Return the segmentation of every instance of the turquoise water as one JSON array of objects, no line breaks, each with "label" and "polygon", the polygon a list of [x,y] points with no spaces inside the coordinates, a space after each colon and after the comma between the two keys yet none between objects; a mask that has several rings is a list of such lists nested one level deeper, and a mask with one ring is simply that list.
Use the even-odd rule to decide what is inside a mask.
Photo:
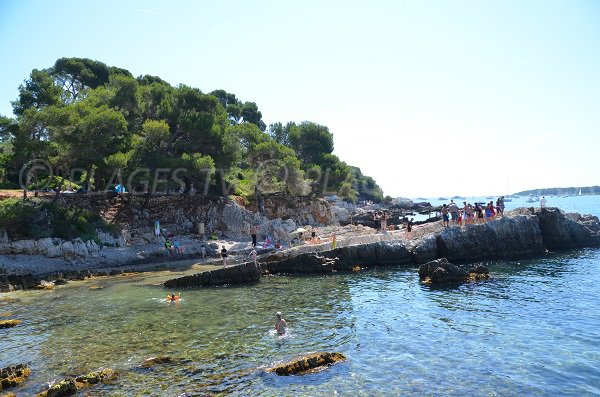
[{"label": "turquoise water", "polygon": [[[0,313],[11,312],[24,322],[17,327],[0,331],[0,367],[19,362],[28,362],[34,373],[18,393],[27,396],[39,391],[42,383],[106,367],[119,369],[120,377],[109,384],[97,385],[86,395],[103,396],[319,396],[323,395],[356,396],[424,395],[441,396],[515,396],[519,395],[582,396],[600,395],[600,271],[600,249],[590,249],[520,261],[501,261],[488,263],[494,278],[490,281],[449,288],[433,288],[420,283],[415,268],[374,268],[359,273],[306,277],[268,277],[251,286],[182,291],[181,304],[166,303],[166,291],[154,285],[170,275],[166,273],[148,274],[125,279],[106,279],[78,282],[47,292],[32,291],[0,295],[0,299],[17,298],[14,302],[0,300]],[[263,371],[268,366],[313,351],[339,351],[349,360],[322,372],[304,376],[280,377]],[[273,333],[274,313],[281,309],[289,325],[289,335],[280,338]],[[150,369],[138,367],[147,356],[169,355],[177,361]],[[104,289],[89,289],[98,284]]]}]

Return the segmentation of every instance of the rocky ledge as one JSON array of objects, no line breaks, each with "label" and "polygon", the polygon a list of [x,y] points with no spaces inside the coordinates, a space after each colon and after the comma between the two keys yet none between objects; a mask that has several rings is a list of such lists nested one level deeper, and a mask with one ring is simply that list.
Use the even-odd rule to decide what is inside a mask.
[{"label": "rocky ledge", "polygon": [[[565,214],[556,208],[538,210],[522,208],[514,211],[508,216],[483,224],[475,224],[464,227],[453,226],[444,228],[410,241],[403,240],[399,237],[381,241],[340,247],[335,249],[323,248],[318,252],[300,252],[293,250],[282,251],[262,259],[260,265],[260,272],[269,274],[286,273],[330,273],[334,271],[352,271],[357,267],[389,265],[400,266],[413,266],[423,264],[433,260],[444,258],[448,261],[459,263],[471,263],[493,259],[509,259],[540,255],[549,250],[557,250],[600,246],[600,223],[597,217],[589,215]],[[207,272],[168,281],[164,286],[171,287],[186,287],[210,285],[239,284],[247,280],[239,274],[247,272],[245,263],[236,271],[234,266],[223,272],[215,274]],[[461,271],[460,278],[485,278],[484,273]],[[251,281],[257,281],[260,275],[253,267]],[[455,273],[444,265],[441,269],[449,273],[446,278]],[[432,281],[437,278],[429,277]]]},{"label": "rocky ledge", "polygon": [[261,273],[257,264],[253,262],[249,262],[238,265],[230,266],[219,269],[204,272],[192,275],[170,280],[164,283],[164,286],[168,288],[183,288],[190,287],[213,286],[242,284],[260,281]]}]

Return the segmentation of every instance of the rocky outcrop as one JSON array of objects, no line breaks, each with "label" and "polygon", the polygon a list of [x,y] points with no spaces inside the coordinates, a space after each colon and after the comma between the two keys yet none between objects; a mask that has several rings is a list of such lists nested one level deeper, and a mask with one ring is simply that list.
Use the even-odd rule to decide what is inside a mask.
[{"label": "rocky outcrop", "polygon": [[539,220],[540,227],[544,245],[548,250],[562,250],[569,249],[600,246],[600,223],[597,217],[589,215],[580,216],[578,213],[565,215],[559,208],[547,208],[536,211],[536,215]]},{"label": "rocky outcrop", "polygon": [[36,397],[56,397],[69,396],[74,394],[79,390],[86,389],[98,383],[115,378],[117,374],[113,369],[108,368],[99,371],[90,373],[73,378],[68,378],[52,385],[46,390],[38,393]]},{"label": "rocky outcrop", "polygon": [[21,323],[21,320],[13,319],[9,319],[11,320],[0,320],[0,329],[7,328],[11,328]]},{"label": "rocky outcrop", "polygon": [[85,242],[78,238],[70,241],[66,241],[55,238],[44,238],[37,240],[19,240],[6,243],[0,243],[0,255],[41,255],[50,258],[60,258],[74,260],[78,260],[85,259],[89,257],[98,257],[100,249],[94,241],[89,241]]},{"label": "rocky outcrop", "polygon": [[327,256],[337,257],[339,260],[335,267],[336,270],[350,270],[357,265],[361,266],[380,265],[406,265],[411,263],[411,255],[404,241],[382,241],[365,244],[354,245],[338,248],[327,254]]},{"label": "rocky outcrop", "polygon": [[544,253],[544,246],[540,227],[537,217],[528,215],[519,215],[512,217],[504,217],[492,222],[479,225],[468,225],[464,228],[453,226],[444,229],[436,235],[437,255],[438,259],[444,257],[451,261],[471,262],[485,259],[522,257]]},{"label": "rocky outcrop", "polygon": [[17,364],[19,365],[10,366],[0,369],[0,391],[10,388],[18,386],[25,382],[30,375],[31,371],[26,364]]},{"label": "rocky outcrop", "polygon": [[469,281],[475,281],[489,279],[489,270],[480,264],[472,268],[468,271],[462,269],[457,266],[452,264],[445,258],[442,258],[420,265],[419,270],[419,277],[423,282],[433,284],[439,284]]},{"label": "rocky outcrop", "polygon": [[259,281],[261,274],[259,267],[255,262],[248,262],[242,264],[230,266],[224,268],[203,272],[196,274],[166,281],[163,285],[167,288],[180,288],[210,286],[231,285],[255,282]]},{"label": "rocky outcrop", "polygon": [[338,261],[336,257],[332,259],[321,255],[311,253],[307,253],[289,257],[281,260],[261,263],[260,267],[262,272],[267,273],[277,273],[292,274],[296,273],[300,274],[315,273],[329,273],[333,272],[335,265]]},{"label": "rocky outcrop", "polygon": [[346,357],[340,353],[322,352],[324,353],[316,353],[299,358],[291,361],[268,369],[267,372],[274,372],[278,375],[282,376],[293,375],[300,375],[320,370],[339,362],[346,361]]}]

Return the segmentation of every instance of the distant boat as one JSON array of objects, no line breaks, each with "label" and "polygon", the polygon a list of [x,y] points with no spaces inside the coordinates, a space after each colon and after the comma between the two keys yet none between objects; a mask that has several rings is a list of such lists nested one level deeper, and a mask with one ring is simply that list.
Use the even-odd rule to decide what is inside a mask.
[{"label": "distant boat", "polygon": [[486,199],[492,200],[495,198],[492,196],[487,196]]},{"label": "distant boat", "polygon": [[447,198],[443,197],[439,197],[438,200],[449,200]]},{"label": "distant boat", "polygon": [[512,202],[512,199],[510,198],[505,197],[504,200],[504,202]]},{"label": "distant boat", "polygon": [[539,202],[539,197],[530,196],[527,200],[526,202],[528,203],[532,203]]},{"label": "distant boat", "polygon": [[579,195],[583,194],[582,193],[582,191],[580,188],[578,194]]},{"label": "distant boat", "polygon": [[458,196],[454,196],[451,198],[455,199],[459,199],[464,200],[465,198],[466,197]]}]

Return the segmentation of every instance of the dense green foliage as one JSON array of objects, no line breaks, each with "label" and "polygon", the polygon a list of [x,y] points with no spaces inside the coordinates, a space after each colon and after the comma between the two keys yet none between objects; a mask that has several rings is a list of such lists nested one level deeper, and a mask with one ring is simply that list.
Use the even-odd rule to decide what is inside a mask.
[{"label": "dense green foliage", "polygon": [[37,239],[48,237],[56,237],[68,240],[78,237],[85,241],[90,240],[97,240],[97,229],[109,232],[114,232],[118,230],[118,226],[106,224],[99,215],[84,209],[73,209],[43,201],[24,200],[15,198],[0,201],[0,228],[5,230],[12,239],[25,238]]},{"label": "dense green foliage", "polygon": [[[135,78],[128,71],[88,59],[62,58],[46,70],[34,70],[19,88],[19,97],[13,102],[14,118],[0,117],[0,180],[19,183],[21,167],[33,159],[43,159],[49,162],[55,173],[89,190],[104,190],[121,182],[136,192],[173,190],[196,191],[212,194],[238,194],[251,197],[256,193],[285,193],[301,195],[325,195],[336,194],[348,200],[367,199],[379,201],[383,198],[382,192],[373,179],[363,175],[358,168],[350,166],[332,154],[334,148],[333,135],[326,127],[310,122],[266,125],[255,102],[241,102],[234,94],[219,89],[207,94],[196,88],[183,85],[174,87],[157,77],[145,75]],[[36,185],[47,176],[42,173],[35,178]]]}]

